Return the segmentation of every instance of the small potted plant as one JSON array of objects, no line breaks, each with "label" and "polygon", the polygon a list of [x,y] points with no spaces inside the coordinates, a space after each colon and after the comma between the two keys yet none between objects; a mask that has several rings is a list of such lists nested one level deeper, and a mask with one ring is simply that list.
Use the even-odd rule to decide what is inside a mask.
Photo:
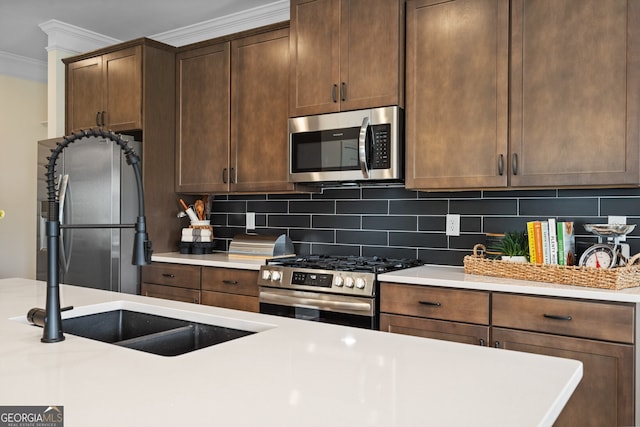
[{"label": "small potted plant", "polygon": [[501,259],[505,261],[516,262],[528,262],[529,250],[529,245],[528,238],[525,232],[519,231],[511,231],[505,233],[504,237],[498,242],[491,249],[501,254]]}]

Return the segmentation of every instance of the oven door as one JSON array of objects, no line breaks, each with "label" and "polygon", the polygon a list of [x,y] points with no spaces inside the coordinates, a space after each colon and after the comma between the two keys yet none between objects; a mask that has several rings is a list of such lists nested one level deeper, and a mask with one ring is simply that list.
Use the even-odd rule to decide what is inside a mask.
[{"label": "oven door", "polygon": [[313,321],[370,329],[377,329],[378,325],[376,313],[375,302],[374,298],[360,298],[341,295],[289,290],[261,287],[259,294],[260,313]]}]

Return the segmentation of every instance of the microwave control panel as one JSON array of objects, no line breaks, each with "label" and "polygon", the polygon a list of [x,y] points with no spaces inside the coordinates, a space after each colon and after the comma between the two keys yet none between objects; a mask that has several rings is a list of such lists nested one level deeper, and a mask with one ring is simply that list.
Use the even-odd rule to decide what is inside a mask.
[{"label": "microwave control panel", "polygon": [[390,138],[391,128],[390,124],[372,125],[373,134],[372,149],[373,154],[372,157],[372,163],[370,167],[373,169],[387,169],[391,167],[390,152]]}]

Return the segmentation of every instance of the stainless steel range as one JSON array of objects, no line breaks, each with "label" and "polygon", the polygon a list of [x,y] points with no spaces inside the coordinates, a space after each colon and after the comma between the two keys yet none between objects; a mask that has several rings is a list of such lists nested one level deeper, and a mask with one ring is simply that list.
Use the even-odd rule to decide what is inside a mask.
[{"label": "stainless steel range", "polygon": [[378,329],[379,309],[378,297],[379,293],[378,274],[417,266],[423,263],[418,259],[395,259],[372,257],[359,257],[315,255],[301,257],[276,258],[267,261],[267,264],[261,267],[258,280],[259,290],[260,312],[262,313],[371,329]]}]

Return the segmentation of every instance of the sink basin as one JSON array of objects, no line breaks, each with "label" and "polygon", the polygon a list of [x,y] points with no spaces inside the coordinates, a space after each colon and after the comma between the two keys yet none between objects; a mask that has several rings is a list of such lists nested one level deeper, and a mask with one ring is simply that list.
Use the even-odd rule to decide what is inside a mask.
[{"label": "sink basin", "polygon": [[176,356],[255,333],[256,332],[166,317],[158,315],[122,309],[108,311],[64,319],[62,323],[64,332],[70,334],[164,356]]}]

